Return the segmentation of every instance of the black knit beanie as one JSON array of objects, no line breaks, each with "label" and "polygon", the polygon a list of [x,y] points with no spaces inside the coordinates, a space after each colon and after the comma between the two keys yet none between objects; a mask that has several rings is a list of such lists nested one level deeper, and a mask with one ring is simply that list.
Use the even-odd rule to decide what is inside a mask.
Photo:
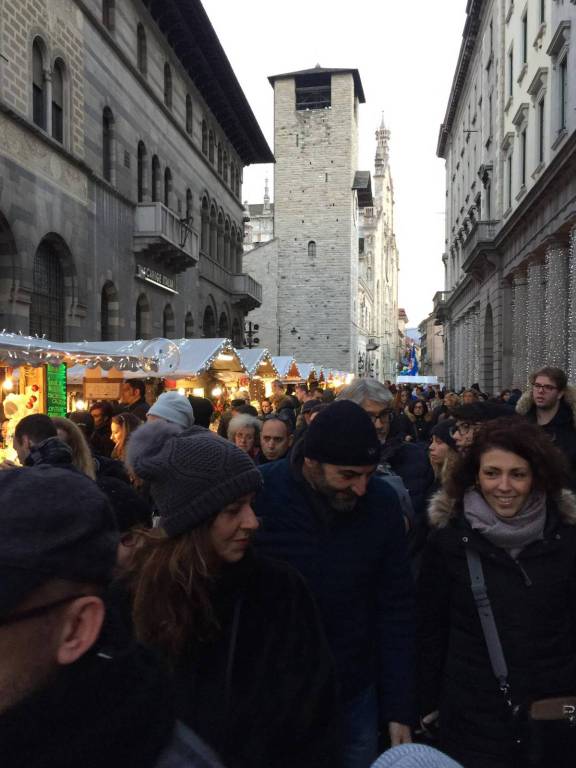
[{"label": "black knit beanie", "polygon": [[379,459],[380,443],[373,423],[370,417],[358,404],[348,400],[341,400],[329,405],[320,412],[310,424],[306,432],[304,442],[304,456],[323,463],[345,466],[361,466],[376,465]]},{"label": "black knit beanie", "polygon": [[156,421],[143,425],[130,436],[127,451],[127,461],[138,477],[150,481],[150,491],[161,517],[160,524],[169,537],[175,537],[199,525],[217,514],[226,506],[245,494],[256,492],[262,487],[262,478],[252,459],[243,451],[230,442],[201,427],[195,427],[182,431],[180,427],[166,422]]}]

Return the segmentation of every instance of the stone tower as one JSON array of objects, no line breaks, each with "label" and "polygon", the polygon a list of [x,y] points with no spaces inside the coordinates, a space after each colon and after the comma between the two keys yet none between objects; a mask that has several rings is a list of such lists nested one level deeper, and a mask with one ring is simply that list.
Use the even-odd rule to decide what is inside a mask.
[{"label": "stone tower", "polygon": [[276,160],[274,182],[275,234],[278,244],[278,267],[277,350],[279,354],[291,354],[301,361],[311,361],[345,371],[355,371],[358,351],[355,317],[358,274],[358,199],[361,192],[356,189],[358,142],[358,106],[365,101],[362,85],[358,71],[354,69],[326,69],[318,66],[313,69],[273,76],[275,123],[274,152]]}]

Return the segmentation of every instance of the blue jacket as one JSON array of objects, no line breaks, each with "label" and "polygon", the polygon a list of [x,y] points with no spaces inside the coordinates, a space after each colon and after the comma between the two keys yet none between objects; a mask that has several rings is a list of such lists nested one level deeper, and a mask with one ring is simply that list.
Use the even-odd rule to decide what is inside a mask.
[{"label": "blue jacket", "polygon": [[293,457],[259,467],[266,483],[254,502],[255,512],[263,521],[255,543],[265,553],[288,562],[301,572],[315,596],[334,658],[344,701],[348,701],[371,685],[377,684],[380,696],[380,713],[382,722],[412,723],[413,713],[413,683],[414,607],[413,585],[408,557],[404,522],[397,495],[382,478],[373,477],[353,513],[334,513],[303,479],[300,468],[302,460],[296,453]]}]

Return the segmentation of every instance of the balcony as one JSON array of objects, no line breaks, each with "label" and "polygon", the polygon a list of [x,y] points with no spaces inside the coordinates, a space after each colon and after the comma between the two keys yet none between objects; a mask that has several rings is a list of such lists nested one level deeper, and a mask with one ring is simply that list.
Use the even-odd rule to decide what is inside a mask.
[{"label": "balcony", "polygon": [[175,273],[181,272],[196,265],[199,259],[199,235],[191,226],[186,224],[177,214],[159,202],[137,204],[135,215],[135,226],[133,236],[133,249],[136,254],[142,254],[148,256],[151,260]]},{"label": "balcony", "polygon": [[216,262],[202,254],[199,265],[199,276],[232,295],[232,303],[240,306],[246,311],[250,311],[262,305],[262,286],[248,274],[232,274]]},{"label": "balcony", "polygon": [[479,221],[470,232],[462,247],[463,259],[462,269],[464,273],[471,274],[478,279],[483,280],[486,275],[492,272],[495,267],[498,254],[495,244],[495,240],[499,227],[499,221]]},{"label": "balcony", "polygon": [[433,298],[433,313],[436,320],[435,324],[440,325],[445,322],[449,314],[447,305],[452,291],[438,291]]}]

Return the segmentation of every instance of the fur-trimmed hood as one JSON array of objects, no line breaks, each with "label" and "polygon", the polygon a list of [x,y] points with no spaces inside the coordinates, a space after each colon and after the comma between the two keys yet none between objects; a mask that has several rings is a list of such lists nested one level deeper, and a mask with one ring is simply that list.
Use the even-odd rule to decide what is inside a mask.
[{"label": "fur-trimmed hood", "polygon": [[[530,387],[521,397],[516,406],[516,412],[521,415],[525,416],[531,411],[534,406],[534,401],[531,388]],[[570,409],[572,414],[572,421],[575,428],[576,428],[576,388],[571,386],[567,386],[564,392],[563,399]]]},{"label": "fur-trimmed hood", "polygon": [[[440,490],[431,498],[428,509],[428,517],[431,529],[441,529],[447,527],[450,522],[458,516],[458,504],[456,500],[449,497],[444,490]],[[576,525],[576,495],[571,491],[567,489],[563,489],[557,497],[553,498],[557,506],[560,518],[563,523],[570,525]]]}]

